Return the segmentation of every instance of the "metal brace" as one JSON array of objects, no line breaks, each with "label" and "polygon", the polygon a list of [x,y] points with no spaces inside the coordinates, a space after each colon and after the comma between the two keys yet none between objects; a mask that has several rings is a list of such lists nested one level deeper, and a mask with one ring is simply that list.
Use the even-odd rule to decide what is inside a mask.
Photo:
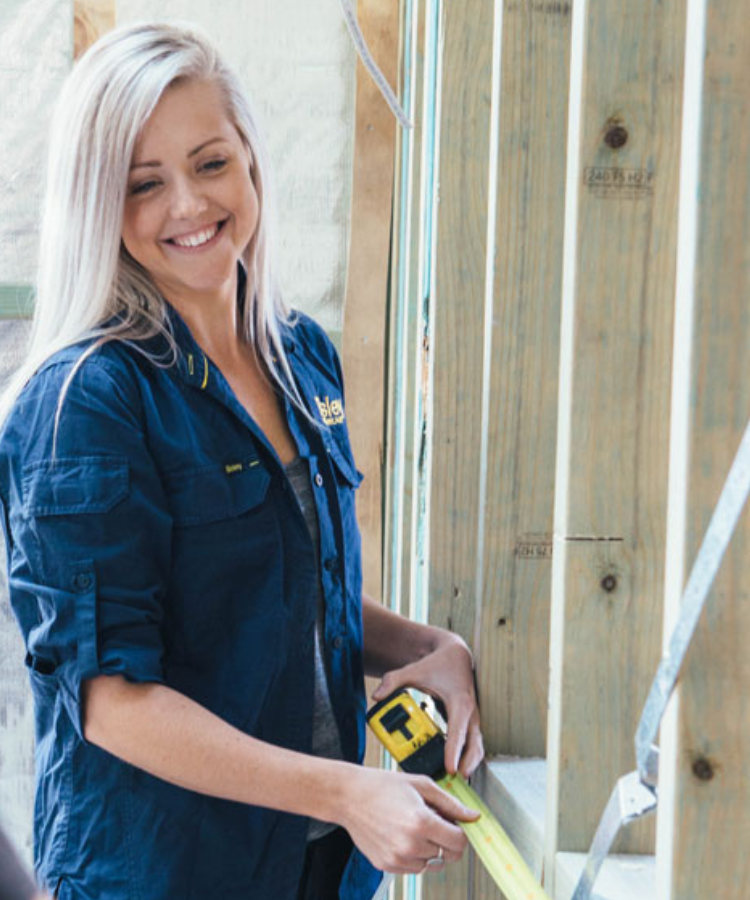
[{"label": "metal brace", "polygon": [[590,900],[596,878],[613,843],[622,827],[656,809],[658,797],[658,748],[655,743],[657,734],[714,579],[730,542],[750,491],[750,421],[746,428],[693,566],[681,600],[679,617],[672,631],[667,651],[662,658],[641,715],[635,738],[637,770],[619,779],[601,818],[582,874],[570,900]]}]

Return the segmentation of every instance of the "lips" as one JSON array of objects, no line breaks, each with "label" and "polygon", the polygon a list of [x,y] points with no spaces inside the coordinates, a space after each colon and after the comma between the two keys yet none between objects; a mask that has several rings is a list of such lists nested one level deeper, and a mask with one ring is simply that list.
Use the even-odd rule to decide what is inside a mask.
[{"label": "lips", "polygon": [[175,247],[186,250],[193,250],[205,247],[216,239],[225,225],[227,220],[223,220],[203,227],[199,229],[183,235],[176,235],[165,240],[165,242]]}]

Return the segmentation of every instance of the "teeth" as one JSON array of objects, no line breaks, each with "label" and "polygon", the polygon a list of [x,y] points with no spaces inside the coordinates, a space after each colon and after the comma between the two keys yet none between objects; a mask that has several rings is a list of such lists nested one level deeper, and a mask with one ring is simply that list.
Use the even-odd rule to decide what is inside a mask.
[{"label": "teeth", "polygon": [[172,241],[179,246],[192,248],[202,245],[214,237],[218,231],[218,223],[208,228],[193,234],[181,237],[173,237]]}]

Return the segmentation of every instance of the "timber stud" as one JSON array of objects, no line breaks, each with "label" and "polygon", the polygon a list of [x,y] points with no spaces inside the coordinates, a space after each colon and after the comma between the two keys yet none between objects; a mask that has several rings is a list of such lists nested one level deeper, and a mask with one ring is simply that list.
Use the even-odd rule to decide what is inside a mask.
[{"label": "timber stud", "polygon": [[626,144],[629,136],[627,129],[623,125],[616,124],[610,126],[607,130],[604,137],[604,142],[609,148],[614,150],[620,148]]},{"label": "timber stud", "polygon": [[692,771],[695,777],[702,781],[708,781],[712,779],[714,775],[714,768],[710,761],[705,756],[699,756],[692,762]]},{"label": "timber stud", "polygon": [[608,593],[613,593],[617,586],[617,580],[616,576],[612,574],[607,574],[601,581],[601,586],[604,591]]}]

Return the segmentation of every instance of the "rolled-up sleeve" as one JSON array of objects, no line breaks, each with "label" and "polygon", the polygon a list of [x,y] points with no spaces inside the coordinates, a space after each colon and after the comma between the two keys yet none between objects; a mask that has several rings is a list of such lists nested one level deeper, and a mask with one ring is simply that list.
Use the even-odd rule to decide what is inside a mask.
[{"label": "rolled-up sleeve", "polygon": [[29,384],[5,424],[0,439],[0,484],[6,509],[11,603],[24,633],[28,650],[27,663],[37,676],[55,683],[82,740],[81,682],[101,674],[119,674],[134,682],[162,681],[164,600],[170,571],[171,521],[158,471],[149,452],[140,395],[135,380],[127,377],[127,368],[97,357],[86,360],[69,383],[56,429],[58,399],[73,365],[59,362],[37,375]]}]

